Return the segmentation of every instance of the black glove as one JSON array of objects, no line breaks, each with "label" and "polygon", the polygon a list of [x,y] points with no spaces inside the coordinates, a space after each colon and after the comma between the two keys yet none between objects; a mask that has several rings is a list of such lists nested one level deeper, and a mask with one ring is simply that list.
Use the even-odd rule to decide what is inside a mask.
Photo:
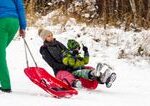
[{"label": "black glove", "polygon": [[88,51],[88,48],[82,44],[83,46],[83,51],[86,52]]},{"label": "black glove", "polygon": [[74,55],[72,56],[75,56],[79,54],[79,51],[77,50],[73,50],[72,54]]}]

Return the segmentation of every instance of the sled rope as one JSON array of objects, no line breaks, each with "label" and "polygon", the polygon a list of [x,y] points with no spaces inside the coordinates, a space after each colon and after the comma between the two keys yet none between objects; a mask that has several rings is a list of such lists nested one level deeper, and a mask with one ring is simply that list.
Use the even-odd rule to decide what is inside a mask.
[{"label": "sled rope", "polygon": [[29,63],[27,53],[27,48],[33,61],[36,67],[38,67],[36,62],[34,58],[28,45],[25,39],[26,38],[23,38],[24,42],[25,54],[27,67],[29,67]]},{"label": "sled rope", "polygon": [[27,51],[25,43],[24,42],[25,54],[25,55],[27,67],[29,67],[28,56],[27,55]]},{"label": "sled rope", "polygon": [[40,78],[41,76],[39,72],[40,71],[37,64],[35,60],[29,47],[26,40],[24,39],[26,38],[23,38],[24,42],[25,52],[26,57],[25,55],[26,59],[26,63],[28,68],[29,68],[29,63],[28,59],[27,50],[28,49],[30,55],[36,67],[36,72],[39,76]]}]

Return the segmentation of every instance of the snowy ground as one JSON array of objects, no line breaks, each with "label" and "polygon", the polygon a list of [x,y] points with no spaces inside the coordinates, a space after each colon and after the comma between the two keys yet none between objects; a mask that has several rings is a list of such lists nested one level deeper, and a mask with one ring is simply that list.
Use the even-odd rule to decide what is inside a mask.
[{"label": "snowy ground", "polygon": [[[65,98],[59,99],[54,98],[32,83],[26,76],[23,71],[26,65],[23,40],[18,38],[13,41],[10,45],[7,50],[7,56],[8,64],[10,72],[12,87],[13,93],[4,93],[0,92],[0,106],[10,106],[8,105],[15,106],[101,106],[141,106],[149,106],[150,104],[149,100],[150,96],[150,76],[149,78],[150,72],[150,62],[149,58],[145,58],[137,57],[133,59],[117,59],[120,46],[113,45],[109,46],[110,47],[105,46],[105,42],[101,41],[100,43],[95,42],[90,35],[85,37],[86,30],[78,30],[81,28],[77,26],[74,28],[68,27],[67,31],[62,33],[58,32],[58,27],[50,27],[54,34],[57,39],[65,44],[69,38],[76,38],[79,42],[83,43],[89,47],[90,54],[91,56],[89,65],[95,67],[97,62],[105,62],[111,65],[114,69],[117,74],[117,79],[113,86],[108,89],[104,85],[100,85],[97,89],[92,91],[84,89],[78,90],[79,94],[68,99]],[[37,36],[37,28],[28,28],[27,35],[26,39],[39,66],[45,68],[49,73],[53,74],[51,69],[45,62],[41,57],[39,53],[39,48],[42,44],[42,40]],[[108,31],[112,31],[118,34],[128,35],[133,33],[127,33],[120,31],[122,30],[114,29]],[[96,29],[88,29],[91,33],[94,32],[96,36],[95,30],[101,32],[105,34],[104,30]],[[30,58],[30,66],[35,66]],[[78,33],[83,36],[79,37],[75,36],[78,35]]]}]

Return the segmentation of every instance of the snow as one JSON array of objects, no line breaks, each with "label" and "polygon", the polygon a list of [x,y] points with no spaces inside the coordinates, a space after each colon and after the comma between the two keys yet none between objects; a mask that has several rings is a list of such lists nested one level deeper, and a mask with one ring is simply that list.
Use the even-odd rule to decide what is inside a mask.
[{"label": "snow", "polygon": [[[105,85],[99,85],[96,90],[78,89],[79,94],[70,98],[63,98],[59,99],[55,98],[48,94],[40,88],[33,84],[24,73],[24,68],[26,68],[26,63],[25,56],[23,39],[16,37],[11,43],[7,49],[7,57],[8,65],[10,72],[11,81],[12,87],[12,93],[6,93],[0,92],[0,106],[50,106],[107,106],[149,106],[150,104],[149,100],[150,96],[150,76],[149,78],[150,70],[150,57],[141,57],[139,56],[135,57],[122,59],[118,59],[118,53],[121,48],[128,48],[127,43],[130,42],[130,47],[135,46],[132,39],[134,34],[138,35],[143,34],[147,34],[149,37],[149,31],[144,31],[137,33],[131,31],[125,32],[121,29],[111,28],[104,30],[103,28],[93,27],[88,27],[84,24],[80,25],[77,24],[73,21],[69,21],[65,27],[65,32],[58,31],[59,27],[51,25],[46,24],[45,27],[53,32],[56,39],[60,41],[66,45],[68,39],[77,39],[80,43],[85,45],[89,48],[90,56],[90,61],[88,65],[95,67],[98,62],[104,62],[111,65],[113,69],[117,74],[117,78],[112,87],[108,89]],[[43,67],[45,69],[51,74],[53,75],[52,69],[48,65],[42,58],[39,52],[39,49],[42,44],[42,40],[40,38],[37,34],[39,28],[33,27],[29,27],[26,35],[26,40],[28,44],[39,67]],[[35,66],[30,56],[29,61],[30,66]],[[100,42],[97,42],[93,39],[100,39]],[[46,23],[46,20],[40,20],[43,25],[43,21]],[[108,46],[106,46],[107,42],[107,39],[109,39]],[[129,48],[130,53],[132,49]],[[74,24],[70,23],[73,22]]]}]

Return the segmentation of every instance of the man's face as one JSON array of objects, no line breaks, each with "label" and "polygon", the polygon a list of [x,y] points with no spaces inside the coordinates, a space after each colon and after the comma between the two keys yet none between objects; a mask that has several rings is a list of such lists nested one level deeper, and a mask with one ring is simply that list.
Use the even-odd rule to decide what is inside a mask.
[{"label": "man's face", "polygon": [[48,34],[50,35],[47,35],[45,40],[49,42],[52,42],[54,39],[52,34]]}]

